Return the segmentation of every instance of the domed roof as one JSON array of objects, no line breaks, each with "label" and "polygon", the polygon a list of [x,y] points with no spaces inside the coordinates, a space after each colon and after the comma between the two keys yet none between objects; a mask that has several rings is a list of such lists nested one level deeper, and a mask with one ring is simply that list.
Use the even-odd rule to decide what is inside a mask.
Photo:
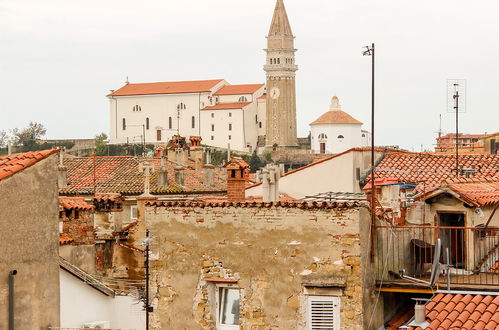
[{"label": "domed roof", "polygon": [[331,102],[330,111],[323,114],[317,119],[309,125],[328,124],[357,124],[362,125],[363,123],[354,118],[347,113],[341,110],[341,106],[339,100],[337,96],[333,96]]}]

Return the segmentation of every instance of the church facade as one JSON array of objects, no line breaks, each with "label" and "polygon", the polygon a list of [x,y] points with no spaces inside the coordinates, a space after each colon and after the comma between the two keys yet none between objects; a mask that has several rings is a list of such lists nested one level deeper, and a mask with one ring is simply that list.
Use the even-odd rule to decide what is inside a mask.
[{"label": "church facade", "polygon": [[267,42],[265,71],[267,84],[232,85],[223,79],[192,81],[149,83],[128,83],[109,94],[110,143],[115,144],[136,143],[159,144],[167,143],[172,136],[178,134],[185,136],[201,136],[203,144],[221,148],[228,148],[239,151],[251,152],[257,148],[290,147],[297,147],[295,74],[297,70],[295,59],[294,39],[284,5],[283,0],[277,0]]}]

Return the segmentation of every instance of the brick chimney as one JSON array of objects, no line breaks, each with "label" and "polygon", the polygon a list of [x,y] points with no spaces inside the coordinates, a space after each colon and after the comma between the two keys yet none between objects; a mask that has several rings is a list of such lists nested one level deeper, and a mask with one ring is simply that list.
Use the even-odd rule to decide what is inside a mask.
[{"label": "brick chimney", "polygon": [[245,201],[245,190],[246,184],[249,174],[249,166],[242,158],[238,157],[232,157],[231,160],[224,165],[227,171],[227,197],[229,201],[234,202],[241,202]]}]

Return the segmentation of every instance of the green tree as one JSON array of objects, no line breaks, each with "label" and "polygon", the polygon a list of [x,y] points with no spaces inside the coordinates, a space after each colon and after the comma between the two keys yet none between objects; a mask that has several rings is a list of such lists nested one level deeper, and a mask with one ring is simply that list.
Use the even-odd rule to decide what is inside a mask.
[{"label": "green tree", "polygon": [[108,146],[107,148],[108,142],[108,136],[104,133],[98,134],[95,138],[96,151],[95,151],[97,156],[102,156],[107,155],[108,151]]},{"label": "green tree", "polygon": [[12,130],[12,134],[14,138],[14,144],[18,146],[22,146],[26,148],[34,147],[37,143],[37,140],[41,139],[46,133],[45,127],[40,123],[33,122],[29,122],[28,126],[20,130],[16,128]]},{"label": "green tree", "polygon": [[252,174],[253,173],[257,171],[259,169],[264,165],[264,163],[257,154],[255,150],[247,162],[249,163]]}]

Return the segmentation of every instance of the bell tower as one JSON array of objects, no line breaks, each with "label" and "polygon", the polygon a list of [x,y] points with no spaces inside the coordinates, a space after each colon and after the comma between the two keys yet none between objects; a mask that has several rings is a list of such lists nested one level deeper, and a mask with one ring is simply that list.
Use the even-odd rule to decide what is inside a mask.
[{"label": "bell tower", "polygon": [[295,63],[295,57],[294,38],[285,8],[283,0],[277,0],[275,10],[267,39],[266,60],[264,67],[266,74],[266,87],[267,91],[266,112],[266,147],[270,148],[276,145],[279,147],[297,147],[296,108],[295,73],[298,69]]}]

